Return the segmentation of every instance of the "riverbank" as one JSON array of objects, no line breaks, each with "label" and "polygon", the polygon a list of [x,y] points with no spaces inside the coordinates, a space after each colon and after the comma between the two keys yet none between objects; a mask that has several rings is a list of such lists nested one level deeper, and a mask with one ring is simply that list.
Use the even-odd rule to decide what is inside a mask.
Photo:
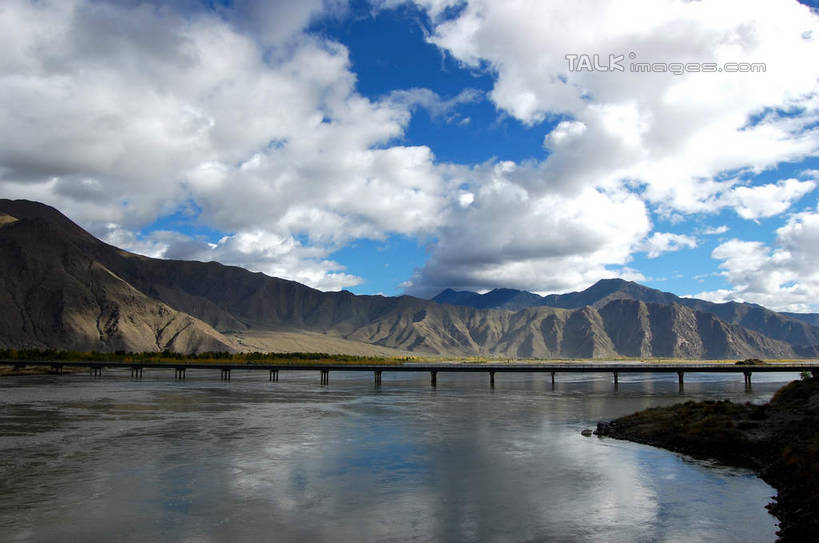
[{"label": "riverbank", "polygon": [[[0,365],[0,377],[30,376],[33,375],[59,375],[61,372],[49,366],[31,366],[19,367],[12,365]],[[79,367],[70,367],[66,368],[63,368],[62,373],[86,373],[89,368]]]},{"label": "riverbank", "polygon": [[713,458],[730,465],[751,468],[778,492],[768,509],[780,520],[779,542],[814,541],[819,529],[819,410],[819,377],[793,382],[780,389],[766,405],[735,404],[729,401],[688,402],[668,407],[648,409],[608,422],[600,422],[594,434],[648,444],[700,458]]}]

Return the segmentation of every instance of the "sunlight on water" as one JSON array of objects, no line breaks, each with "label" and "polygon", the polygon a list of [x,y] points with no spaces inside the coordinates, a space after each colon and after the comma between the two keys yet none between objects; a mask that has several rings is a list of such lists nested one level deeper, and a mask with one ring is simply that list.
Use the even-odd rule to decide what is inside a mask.
[{"label": "sunlight on water", "polygon": [[745,393],[741,376],[686,374],[685,396],[678,395],[676,376],[626,375],[615,393],[609,375],[561,374],[554,389],[545,375],[498,374],[492,390],[485,375],[439,374],[437,388],[430,387],[427,374],[384,374],[382,387],[375,388],[369,374],[333,372],[328,386],[320,386],[317,372],[282,372],[279,383],[269,383],[259,374],[236,374],[228,384],[209,371],[189,371],[187,381],[176,382],[160,369],[132,382],[125,373],[109,372],[100,380],[78,375],[4,378],[0,383],[0,533],[6,541],[228,541],[251,540],[309,541],[773,541],[777,522],[764,509],[774,491],[748,471],[728,468],[629,442],[579,436],[582,428],[644,408],[687,400],[727,398],[737,401],[764,401],[791,376],[755,375],[753,393]]}]

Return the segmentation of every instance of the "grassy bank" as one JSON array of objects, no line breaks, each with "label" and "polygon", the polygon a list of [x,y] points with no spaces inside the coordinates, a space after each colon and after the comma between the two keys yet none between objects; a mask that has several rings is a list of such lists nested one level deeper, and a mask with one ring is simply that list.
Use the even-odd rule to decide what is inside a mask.
[{"label": "grassy bank", "polygon": [[209,352],[187,354],[168,351],[160,352],[132,352],[118,351],[110,353],[30,349],[32,350],[20,350],[0,349],[0,360],[23,363],[29,361],[102,362],[182,364],[186,363],[207,364],[303,364],[307,363],[324,364],[398,364],[420,360],[415,357],[394,358],[306,352],[276,353],[251,352],[247,353]]}]

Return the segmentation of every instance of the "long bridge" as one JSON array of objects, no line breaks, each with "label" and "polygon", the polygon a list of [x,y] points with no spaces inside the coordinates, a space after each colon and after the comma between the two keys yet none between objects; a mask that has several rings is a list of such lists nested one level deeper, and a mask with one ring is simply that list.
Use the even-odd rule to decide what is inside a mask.
[{"label": "long bridge", "polygon": [[174,369],[174,379],[185,380],[187,369],[220,370],[220,380],[230,381],[232,371],[267,371],[270,382],[279,382],[279,371],[318,371],[322,385],[328,385],[330,371],[361,372],[372,372],[375,384],[380,386],[383,372],[429,372],[431,386],[436,386],[438,373],[488,373],[490,386],[494,386],[496,373],[549,373],[553,386],[557,373],[609,373],[613,375],[614,387],[618,386],[620,374],[637,373],[677,373],[680,391],[684,390],[684,373],[734,373],[743,375],[747,389],[751,388],[751,377],[753,373],[789,372],[794,373],[808,372],[819,378],[819,362],[793,363],[736,364],[724,363],[683,362],[665,363],[520,363],[458,363],[351,364],[327,363],[243,363],[149,362],[41,360],[35,361],[10,360],[0,360],[0,366],[30,367],[49,367],[57,373],[63,373],[64,368],[87,368],[92,376],[102,376],[102,369],[128,369],[132,378],[141,378],[144,369]]}]

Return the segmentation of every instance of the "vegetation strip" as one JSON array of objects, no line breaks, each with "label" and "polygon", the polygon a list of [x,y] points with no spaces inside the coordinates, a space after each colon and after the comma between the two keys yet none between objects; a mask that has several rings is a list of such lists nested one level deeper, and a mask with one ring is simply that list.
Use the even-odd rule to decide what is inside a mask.
[{"label": "vegetation strip", "polygon": [[245,353],[215,352],[207,352],[186,354],[172,351],[154,352],[127,352],[123,351],[109,352],[87,352],[41,349],[14,350],[10,349],[0,349],[0,360],[24,363],[30,361],[87,362],[150,363],[161,363],[178,364],[182,363],[209,364],[269,364],[284,365],[293,363],[302,364],[310,362],[340,364],[397,364],[417,360],[414,357],[393,358],[308,352],[270,353],[251,352]]}]

